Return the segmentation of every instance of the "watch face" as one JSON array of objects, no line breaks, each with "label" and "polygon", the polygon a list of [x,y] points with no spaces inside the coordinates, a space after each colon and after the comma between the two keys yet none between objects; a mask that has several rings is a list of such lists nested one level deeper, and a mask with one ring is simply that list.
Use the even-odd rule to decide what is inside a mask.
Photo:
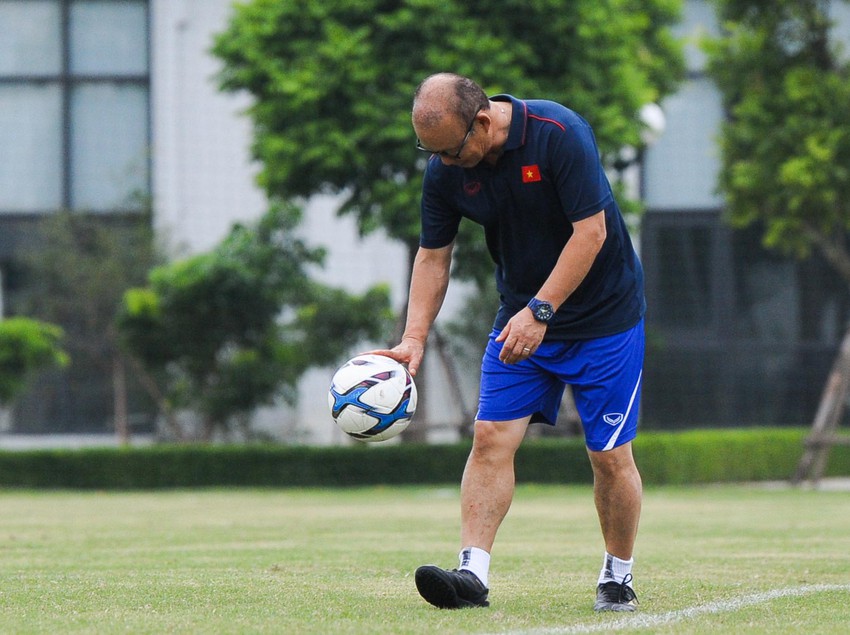
[{"label": "watch face", "polygon": [[543,302],[537,305],[534,310],[534,316],[538,321],[547,322],[551,319],[553,315],[553,311],[552,306],[548,303]]}]

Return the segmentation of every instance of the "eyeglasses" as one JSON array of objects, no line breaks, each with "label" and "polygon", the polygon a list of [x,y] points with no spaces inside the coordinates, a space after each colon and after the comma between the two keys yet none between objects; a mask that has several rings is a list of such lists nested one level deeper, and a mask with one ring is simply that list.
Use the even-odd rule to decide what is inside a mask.
[{"label": "eyeglasses", "polygon": [[455,153],[452,153],[446,150],[440,151],[432,150],[423,146],[418,137],[416,141],[416,148],[421,151],[454,159],[460,158],[460,156],[472,132],[478,114],[483,108],[478,108],[472,118],[467,128],[466,133],[459,147]]}]

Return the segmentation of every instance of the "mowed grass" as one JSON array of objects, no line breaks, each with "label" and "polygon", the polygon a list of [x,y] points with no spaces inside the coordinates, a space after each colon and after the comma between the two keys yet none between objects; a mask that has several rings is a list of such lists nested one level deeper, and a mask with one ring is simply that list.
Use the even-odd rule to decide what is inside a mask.
[{"label": "mowed grass", "polygon": [[520,486],[493,553],[490,609],[441,612],[423,602],[415,590],[412,573],[422,563],[456,567],[459,501],[457,488],[377,488],[342,490],[212,490],[120,493],[0,491],[0,633],[143,633],[418,634],[623,632],[680,633],[846,633],[850,625],[850,492],[752,486],[653,488],[646,491],[635,573],[641,611],[632,615],[595,615],[591,607],[602,550],[590,487]]}]

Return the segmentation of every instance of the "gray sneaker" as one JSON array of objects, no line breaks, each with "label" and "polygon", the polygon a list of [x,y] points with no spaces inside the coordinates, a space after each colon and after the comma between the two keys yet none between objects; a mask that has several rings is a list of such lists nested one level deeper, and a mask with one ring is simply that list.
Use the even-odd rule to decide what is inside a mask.
[{"label": "gray sneaker", "polygon": [[624,579],[622,584],[614,581],[606,582],[598,585],[596,600],[594,606],[594,610],[598,612],[604,611],[627,612],[631,612],[636,610],[638,602],[637,597],[634,591],[629,585],[632,580],[632,575],[628,574]]},{"label": "gray sneaker", "polygon": [[415,583],[420,594],[427,602],[439,608],[450,609],[473,607],[486,607],[490,604],[487,599],[489,591],[475,574],[466,570],[445,570],[433,565],[426,565],[418,568],[415,573]]}]

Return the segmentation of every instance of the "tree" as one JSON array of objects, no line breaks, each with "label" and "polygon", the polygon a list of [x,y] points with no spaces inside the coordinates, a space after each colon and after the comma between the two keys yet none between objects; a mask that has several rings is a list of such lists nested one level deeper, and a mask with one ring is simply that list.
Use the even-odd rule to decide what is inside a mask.
[{"label": "tree", "polygon": [[729,119],[723,126],[721,139],[722,159],[720,187],[726,198],[728,219],[736,226],[744,227],[759,223],[764,227],[764,245],[802,259],[817,250],[850,287],[850,168],[850,60],[843,58],[836,42],[830,40],[829,0],[715,0],[726,32],[721,38],[706,41],[710,62],[709,71],[722,92]]},{"label": "tree", "polygon": [[[606,162],[613,166],[622,146],[641,147],[639,109],[671,92],[684,72],[680,46],[668,29],[679,17],[682,0],[325,0],[253,0],[237,5],[228,28],[217,37],[212,51],[225,62],[220,77],[224,90],[248,92],[255,99],[248,112],[254,123],[253,155],[262,163],[259,181],[272,201],[332,192],[341,198],[340,213],[354,215],[362,234],[380,228],[407,247],[409,273],[418,246],[420,190],[426,157],[415,149],[410,119],[413,92],[420,81],[436,71],[453,71],[473,77],[490,93],[509,91],[521,97],[543,97],[561,101],[586,116],[593,125]],[[492,266],[481,233],[462,224],[453,276],[473,281],[482,295],[492,296]],[[406,318],[403,312],[397,322],[396,339]],[[422,389],[424,373],[416,379]]]},{"label": "tree", "polygon": [[147,384],[169,422],[170,433],[180,439],[188,436],[172,416],[178,408],[191,408],[203,417],[202,437],[208,440],[216,429],[225,431],[260,405],[270,403],[279,395],[292,403],[298,379],[307,368],[333,363],[356,342],[382,334],[390,314],[387,288],[375,287],[359,297],[310,281],[307,267],[322,263],[322,250],[310,249],[292,235],[300,212],[292,205],[276,205],[253,227],[237,225],[214,250],[151,270],[147,287],[128,290],[117,322],[124,347],[147,372]]},{"label": "tree", "polygon": [[[255,129],[253,152],[262,165],[259,179],[272,201],[330,192],[341,196],[340,214],[354,214],[363,234],[379,227],[406,245],[411,258],[418,246],[418,204],[425,158],[414,147],[410,118],[412,92],[424,77],[436,71],[450,70],[475,77],[489,92],[510,91],[521,96],[546,97],[563,102],[586,116],[595,128],[600,147],[611,163],[623,145],[640,146],[639,108],[671,92],[684,69],[679,46],[668,27],[679,18],[680,0],[329,0],[255,0],[237,5],[228,29],[217,37],[213,50],[224,62],[220,82],[225,90],[249,92],[255,99],[249,110]],[[468,232],[463,238],[474,236],[472,254],[484,252],[479,233]],[[481,276],[481,267],[467,266],[460,271]]]},{"label": "tree", "polygon": [[[720,188],[726,197],[728,218],[734,226],[744,227],[757,224],[764,228],[763,241],[767,247],[803,259],[818,251],[850,290],[850,106],[850,61],[830,38],[829,0],[715,0],[726,32],[723,37],[706,42],[710,63],[709,70],[722,92],[729,117],[722,130]],[[850,328],[849,324],[823,393],[795,480],[821,477],[850,388]]]},{"label": "tree", "polygon": [[65,367],[68,362],[68,357],[61,346],[63,335],[62,329],[54,325],[22,317],[16,317],[0,321],[0,405],[7,405],[24,389],[28,381],[36,371],[50,367]]}]

